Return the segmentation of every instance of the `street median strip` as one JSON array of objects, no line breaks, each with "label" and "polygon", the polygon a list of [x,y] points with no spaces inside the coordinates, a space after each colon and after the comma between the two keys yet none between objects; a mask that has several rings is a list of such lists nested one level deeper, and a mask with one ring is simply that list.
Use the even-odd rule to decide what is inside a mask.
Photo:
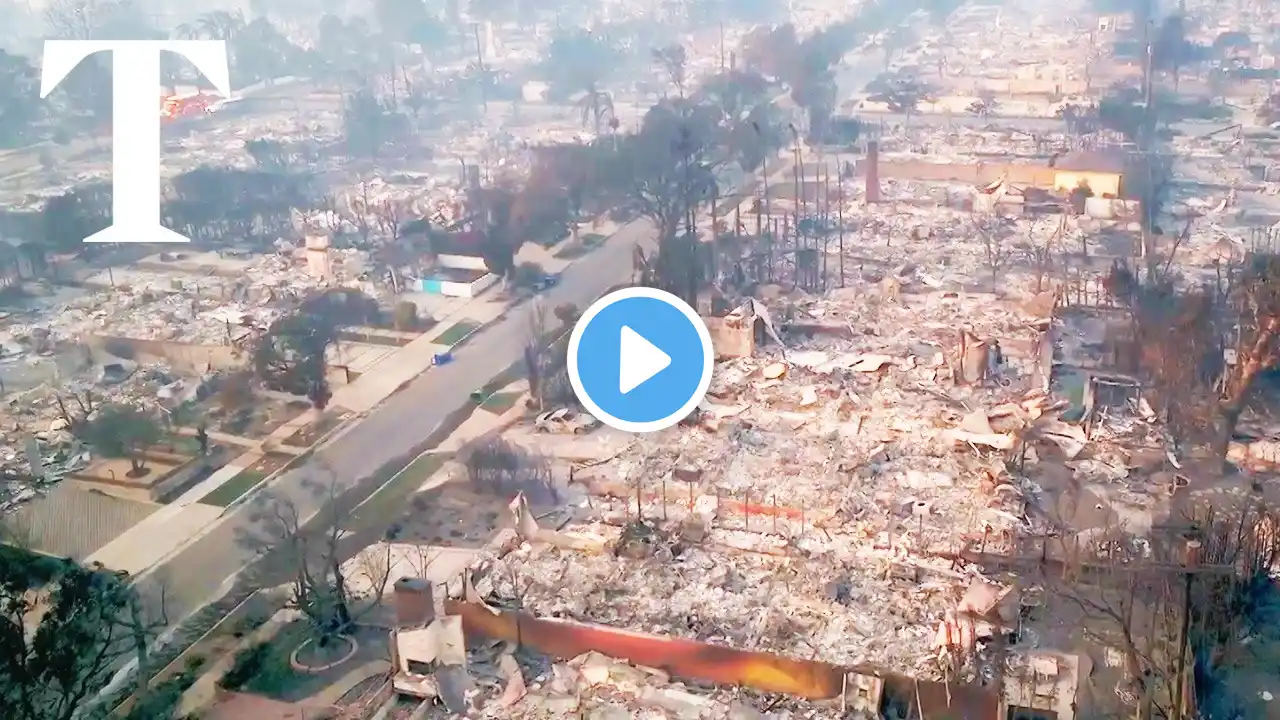
[{"label": "street median strip", "polygon": [[458,344],[482,327],[483,324],[468,320],[461,320],[446,329],[435,338],[433,340],[436,344],[453,346]]},{"label": "street median strip", "polygon": [[245,469],[200,499],[201,504],[227,507],[258,486],[267,478],[269,474],[249,469]]},{"label": "street median strip", "polygon": [[346,523],[346,530],[364,529],[375,523],[387,523],[404,512],[406,503],[417,491],[423,482],[442,467],[452,456],[450,452],[427,453],[419,457],[381,486],[351,512]]}]

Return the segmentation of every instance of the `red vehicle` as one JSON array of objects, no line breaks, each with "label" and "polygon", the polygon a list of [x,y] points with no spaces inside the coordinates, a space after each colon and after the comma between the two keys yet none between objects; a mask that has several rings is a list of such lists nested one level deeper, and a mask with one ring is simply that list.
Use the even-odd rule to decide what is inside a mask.
[{"label": "red vehicle", "polygon": [[212,104],[221,98],[197,93],[193,95],[179,96],[167,96],[162,99],[160,113],[163,118],[171,120],[202,115],[213,112]]}]

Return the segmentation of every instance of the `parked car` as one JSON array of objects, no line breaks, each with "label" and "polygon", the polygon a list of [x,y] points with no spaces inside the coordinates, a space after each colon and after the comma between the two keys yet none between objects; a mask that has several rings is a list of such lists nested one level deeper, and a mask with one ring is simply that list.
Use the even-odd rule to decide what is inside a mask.
[{"label": "parked car", "polygon": [[562,408],[540,414],[535,420],[534,427],[537,432],[541,432],[557,434],[584,434],[599,426],[599,422],[594,416],[567,408]]},{"label": "parked car", "polygon": [[561,277],[557,274],[548,273],[543,275],[535,281],[532,287],[537,292],[544,291],[559,284]]}]

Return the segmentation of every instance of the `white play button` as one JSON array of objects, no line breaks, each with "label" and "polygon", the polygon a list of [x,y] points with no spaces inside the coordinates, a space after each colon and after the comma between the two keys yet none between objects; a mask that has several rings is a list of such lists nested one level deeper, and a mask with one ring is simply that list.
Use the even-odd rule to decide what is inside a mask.
[{"label": "white play button", "polygon": [[592,303],[573,327],[567,351],[567,371],[576,397],[586,411],[612,429],[630,433],[651,433],[668,429],[695,411],[709,388],[714,367],[714,352],[709,331],[694,308],[670,293],[648,287],[627,287],[609,293]]},{"label": "white play button", "polygon": [[621,329],[620,336],[619,393],[625,395],[644,383],[671,365],[673,359],[667,354],[625,324]]}]

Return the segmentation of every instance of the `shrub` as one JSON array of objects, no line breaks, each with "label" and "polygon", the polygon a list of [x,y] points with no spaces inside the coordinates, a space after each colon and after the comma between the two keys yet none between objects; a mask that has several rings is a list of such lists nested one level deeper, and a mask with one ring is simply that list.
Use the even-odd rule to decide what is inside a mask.
[{"label": "shrub", "polygon": [[533,287],[542,281],[546,274],[542,267],[538,264],[534,262],[522,262],[515,270],[513,278],[515,285],[522,287]]},{"label": "shrub", "polygon": [[556,318],[564,325],[570,325],[578,319],[580,312],[577,306],[572,303],[565,303],[556,307],[553,312]]},{"label": "shrub", "polygon": [[219,682],[219,686],[227,690],[237,690],[244,686],[262,670],[271,652],[270,646],[266,643],[257,643],[237,653],[231,668]]},{"label": "shrub", "polygon": [[407,301],[402,301],[395,305],[393,313],[393,323],[396,330],[403,331],[409,331],[417,328],[419,323],[418,310],[417,306],[413,302]]},{"label": "shrub", "polygon": [[183,694],[194,684],[196,678],[193,673],[181,672],[160,683],[142,695],[127,714],[124,720],[155,720],[159,718],[171,718],[181,703]]}]

